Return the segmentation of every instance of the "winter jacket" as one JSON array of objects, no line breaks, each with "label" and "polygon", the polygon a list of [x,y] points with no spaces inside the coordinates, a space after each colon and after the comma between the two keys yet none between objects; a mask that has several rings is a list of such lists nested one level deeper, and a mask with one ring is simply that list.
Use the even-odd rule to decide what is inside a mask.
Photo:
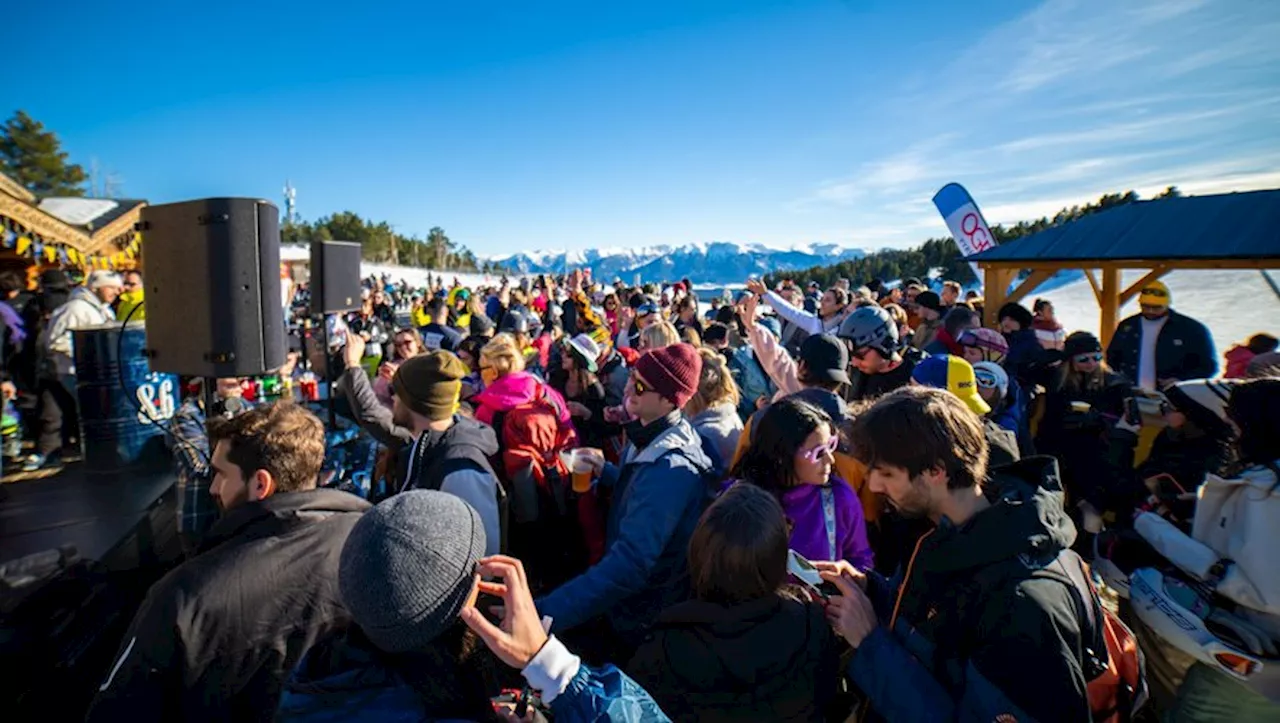
[{"label": "winter jacket", "polygon": [[877,398],[909,384],[915,365],[928,356],[924,352],[913,348],[903,348],[900,352],[902,360],[898,366],[887,372],[872,375],[863,373],[855,367],[850,370],[851,383],[846,394],[846,400],[857,401]]},{"label": "winter jacket", "polygon": [[622,355],[615,349],[599,367],[597,377],[604,386],[606,406],[616,406],[622,404],[626,393],[626,387],[630,377],[630,371]]},{"label": "winter jacket", "polygon": [[933,338],[923,349],[925,353],[931,356],[936,355],[953,355],[963,358],[964,351],[962,346],[954,339],[944,326],[938,329]]},{"label": "winter jacket", "polygon": [[537,602],[539,612],[553,618],[555,631],[570,629],[604,613],[618,635],[637,643],[661,610],[688,597],[687,545],[698,520],[713,494],[708,478],[712,471],[711,462],[703,452],[698,434],[688,422],[680,418],[642,449],[631,443],[624,451],[621,465],[606,464],[597,484],[614,489],[606,527],[606,550],[602,560]]},{"label": "winter jacket", "polygon": [[738,417],[735,406],[726,402],[709,408],[689,419],[690,424],[715,454],[707,454],[713,461],[716,471],[721,474],[725,473],[736,449],[743,426],[742,420]]},{"label": "winter jacket", "polygon": [[509,411],[538,397],[543,392],[558,407],[560,423],[572,428],[572,423],[563,396],[557,391],[544,383],[531,373],[526,371],[509,373],[499,378],[471,399],[475,409],[475,418],[481,422],[492,425],[496,413]]},{"label": "winter jacket", "polygon": [[412,429],[395,424],[391,411],[378,402],[366,373],[359,367],[345,369],[339,383],[345,393],[355,419],[366,432],[393,453],[395,462],[388,493],[392,494],[408,489],[434,489],[457,495],[468,502],[480,515],[486,530],[486,554],[497,554],[501,542],[501,520],[497,478],[489,460],[498,453],[498,438],[490,427],[456,414],[453,426],[443,432],[428,432],[416,437]]},{"label": "winter jacket", "polygon": [[899,721],[1089,721],[1090,714],[1079,651],[1082,645],[1078,592],[1056,580],[1030,576],[1033,568],[1077,560],[1068,549],[1075,539],[1075,529],[1065,511],[1054,460],[1038,456],[997,471],[985,492],[992,504],[959,527],[944,518],[918,545],[904,581],[900,576],[889,582],[875,573],[868,574],[868,593],[881,623],[857,647],[848,667],[848,676],[869,697],[873,709],[886,720]]},{"label": "winter jacket", "polygon": [[1061,349],[1065,341],[1065,330],[1059,322],[1036,317],[1033,321],[1033,328],[1036,334],[1037,340],[1041,343],[1042,347],[1049,348]]},{"label": "winter jacket", "polygon": [[738,409],[739,416],[744,422],[756,412],[756,400],[762,397],[771,400],[776,390],[776,386],[767,373],[751,345],[746,345],[735,350],[728,366],[740,393]]},{"label": "winter jacket", "polygon": [[287,674],[317,640],[351,623],[338,594],[337,577],[340,553],[349,532],[369,504],[356,496],[335,490],[319,489],[304,492],[280,493],[258,502],[247,502],[227,512],[206,535],[199,554],[166,575],[151,588],[124,637],[119,654],[107,673],[87,719],[93,721],[201,720],[270,721]]},{"label": "winter jacket", "polygon": [[911,341],[911,346],[919,350],[924,350],[934,339],[937,333],[942,327],[942,319],[940,315],[938,318],[930,321],[921,321],[916,325],[912,326],[914,330]]},{"label": "winter jacket", "polygon": [[[1212,338],[1207,328],[1197,320],[1180,314],[1171,309],[1156,342],[1155,370],[1157,379],[1176,379],[1181,381],[1213,377],[1218,367]],[[1106,356],[1108,364],[1113,370],[1125,376],[1132,382],[1137,383],[1139,370],[1139,355],[1142,348],[1142,315],[1133,315],[1120,322],[1107,349]]]},{"label": "winter jacket", "polygon": [[1041,346],[1034,330],[1028,328],[1005,334],[1008,350],[1003,366],[1012,380],[1016,379],[1024,388],[1030,389],[1039,384],[1045,384],[1045,365],[1049,358],[1048,352]]},{"label": "winter jacket", "polygon": [[[804,484],[783,491],[779,499],[790,528],[789,547],[810,560],[846,560],[862,570],[874,568],[874,556],[868,541],[866,525],[861,504],[857,495],[849,484],[833,475],[828,484],[823,486]],[[829,491],[835,525],[834,540],[828,531],[824,497]],[[736,482],[731,481],[723,485],[726,489]]]},{"label": "winter jacket", "polygon": [[740,722],[747,723],[822,721],[824,710],[836,693],[839,675],[839,646],[820,606],[777,594],[729,607],[693,599],[662,611],[652,633],[641,646],[627,668],[674,721],[718,723]]},{"label": "winter jacket", "polygon": [[771,401],[775,401],[803,389],[804,385],[798,379],[798,364],[770,333],[757,324],[748,328],[748,340],[760,364],[776,387],[776,391]]},{"label": "winter jacket", "polygon": [[[477,684],[461,666],[437,659],[422,665],[416,654],[394,657],[379,653],[361,635],[353,634],[321,642],[298,667],[284,689],[276,721],[295,723],[419,721],[497,721],[491,710],[478,710],[474,716],[460,717],[459,707],[488,707],[488,700],[466,700],[466,689]],[[557,720],[625,723],[658,722],[668,720],[645,690],[611,664],[596,670],[582,664],[553,636],[524,671],[526,679],[564,690],[544,696]],[[416,665],[417,670],[399,671],[396,664]],[[407,674],[414,676],[417,686],[405,679]],[[488,651],[480,651],[472,657],[489,655]]]},{"label": "winter jacket", "polygon": [[1224,355],[1226,363],[1224,378],[1243,378],[1247,376],[1248,366],[1256,355],[1247,346],[1235,345],[1228,350]]},{"label": "winter jacket", "polygon": [[44,349],[55,366],[56,373],[60,376],[75,374],[72,344],[72,330],[101,325],[115,321],[115,316],[110,306],[103,303],[89,288],[81,286],[74,289],[65,304],[54,311],[48,323],[44,340]]}]

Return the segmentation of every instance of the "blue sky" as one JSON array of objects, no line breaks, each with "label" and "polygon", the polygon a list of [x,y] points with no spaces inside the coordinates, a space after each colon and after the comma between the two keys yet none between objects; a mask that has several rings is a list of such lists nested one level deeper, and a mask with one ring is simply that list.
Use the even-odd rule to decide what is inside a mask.
[{"label": "blue sky", "polygon": [[437,225],[480,254],[726,240],[783,246],[819,240],[859,246],[904,246],[947,233],[929,198],[949,180],[966,184],[993,223],[1035,217],[1130,186],[1151,194],[1172,183],[1193,194],[1280,186],[1280,3],[1269,0],[817,1],[358,3],[321,1],[305,3],[22,3],[7,12],[7,38],[44,38],[5,68],[4,98],[57,130],[76,162],[91,159],[122,177],[124,195],[163,202],[218,194],[280,198],[285,178],[292,179],[304,218],[349,209],[418,235]]}]

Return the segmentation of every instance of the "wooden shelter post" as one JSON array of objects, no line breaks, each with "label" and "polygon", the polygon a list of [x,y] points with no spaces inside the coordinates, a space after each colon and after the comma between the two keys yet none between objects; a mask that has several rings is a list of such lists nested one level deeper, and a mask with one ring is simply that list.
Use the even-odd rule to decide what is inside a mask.
[{"label": "wooden shelter post", "polygon": [[1101,297],[1100,340],[1104,349],[1108,346],[1118,323],[1118,315],[1120,304],[1120,269],[1113,267],[1104,267],[1101,271]]}]

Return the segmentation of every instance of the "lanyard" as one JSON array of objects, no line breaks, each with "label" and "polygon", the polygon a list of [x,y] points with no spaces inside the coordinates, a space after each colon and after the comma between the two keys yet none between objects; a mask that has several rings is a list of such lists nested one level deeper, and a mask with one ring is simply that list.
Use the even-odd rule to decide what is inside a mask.
[{"label": "lanyard", "polygon": [[826,533],[828,541],[829,555],[828,559],[832,561],[838,560],[836,536],[836,521],[834,497],[834,491],[830,484],[820,488]]}]

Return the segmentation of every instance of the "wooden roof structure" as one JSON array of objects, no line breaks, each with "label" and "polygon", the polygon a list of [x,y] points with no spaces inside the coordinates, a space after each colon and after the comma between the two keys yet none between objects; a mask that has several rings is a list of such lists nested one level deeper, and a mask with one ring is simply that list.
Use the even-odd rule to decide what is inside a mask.
[{"label": "wooden roof structure", "polygon": [[130,199],[50,198],[40,199],[12,178],[0,173],[0,236],[5,248],[15,249],[19,255],[30,255],[37,263],[56,262],[74,265],[92,265],[100,260],[115,266],[129,266],[140,248],[135,227],[146,201]]},{"label": "wooden roof structure", "polygon": [[[1021,301],[1060,270],[1077,269],[1083,271],[1099,304],[1101,341],[1107,346],[1118,323],[1118,310],[1148,284],[1175,269],[1280,269],[1280,189],[1240,193],[1156,199],[1128,204],[1086,216],[967,257],[984,270],[985,324],[994,326],[999,309],[1004,303]],[[1148,272],[1127,287],[1120,287],[1122,269],[1144,269]],[[1023,270],[1030,272],[1013,288]]]}]

